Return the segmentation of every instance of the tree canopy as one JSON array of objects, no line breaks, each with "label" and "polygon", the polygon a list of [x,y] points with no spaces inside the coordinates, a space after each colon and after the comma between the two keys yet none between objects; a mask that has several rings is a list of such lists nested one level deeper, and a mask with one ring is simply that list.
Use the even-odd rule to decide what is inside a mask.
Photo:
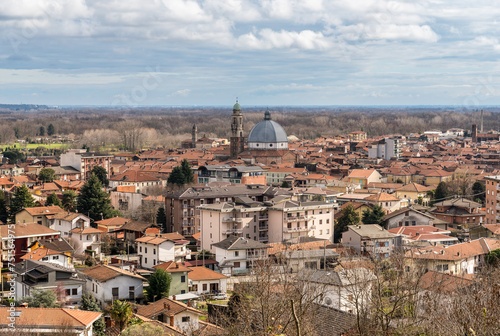
[{"label": "tree canopy", "polygon": [[57,300],[57,296],[54,290],[50,289],[40,291],[42,290],[36,290],[28,297],[23,298],[21,301],[27,303],[28,303],[28,307],[56,308],[60,306]]},{"label": "tree canopy", "polygon": [[62,197],[62,208],[67,211],[73,212],[76,210],[77,206],[77,197],[76,193],[72,190],[67,190],[63,192]]},{"label": "tree canopy", "polygon": [[362,222],[365,224],[381,224],[385,215],[385,214],[384,210],[381,205],[375,205],[372,209],[368,209],[364,211],[363,210],[362,218]]},{"label": "tree canopy", "polygon": [[[82,299],[80,307],[81,310],[97,312],[102,312],[100,306],[95,298],[90,294],[86,295],[85,293],[83,296],[82,294]],[[94,335],[99,336],[103,336],[104,334],[105,324],[103,318],[104,317],[101,317],[93,323],[93,329]]]},{"label": "tree canopy", "polygon": [[11,199],[10,208],[10,212],[12,221],[14,222],[16,213],[24,208],[35,207],[35,201],[26,185],[23,185],[17,189]]},{"label": "tree canopy", "polygon": [[141,324],[134,324],[129,326],[125,329],[123,331],[120,335],[121,336],[134,336],[138,335],[145,336],[160,336],[164,335],[164,330],[159,326],[153,326],[152,324],[148,323],[143,323]]},{"label": "tree canopy", "polygon": [[115,300],[112,305],[110,311],[111,317],[117,322],[120,331],[124,329],[124,327],[129,319],[131,318],[132,314],[131,304],[129,302],[125,301]]},{"label": "tree canopy", "polygon": [[55,133],[55,129],[53,124],[49,124],[47,128],[47,135],[50,136],[54,135]]},{"label": "tree canopy", "polygon": [[336,225],[334,227],[334,240],[336,243],[340,242],[341,237],[343,232],[347,231],[349,225],[354,225],[359,224],[360,220],[359,214],[355,210],[352,204],[348,204],[342,211],[340,216],[338,217]]},{"label": "tree canopy", "polygon": [[108,193],[104,191],[101,183],[95,174],[91,174],[89,180],[83,185],[77,198],[77,211],[89,216],[94,222],[103,219],[107,219],[119,214],[112,208],[110,198]]},{"label": "tree canopy", "polygon": [[166,226],[167,220],[165,212],[165,210],[163,207],[159,207],[156,216],[156,223],[157,225],[162,227],[164,233],[165,231],[166,233]]},{"label": "tree canopy", "polygon": [[53,193],[47,197],[46,206],[58,206],[62,208],[62,204],[61,201],[55,193],[55,192]]},{"label": "tree canopy", "polygon": [[99,180],[104,187],[107,187],[109,184],[108,174],[105,168],[101,166],[94,166],[91,172],[91,173],[96,175]]},{"label": "tree canopy", "polygon": [[9,214],[7,206],[7,201],[5,195],[5,194],[1,189],[0,192],[0,221],[5,224],[6,224],[8,220]]},{"label": "tree canopy", "polygon": [[38,175],[38,179],[43,182],[51,182],[55,180],[56,178],[56,177],[54,169],[50,168],[42,168],[39,173]]},{"label": "tree canopy", "polygon": [[150,277],[148,281],[149,286],[146,288],[148,300],[152,302],[156,301],[164,297],[168,297],[170,289],[170,286],[172,279],[169,273],[162,269],[157,269]]},{"label": "tree canopy", "polygon": [[476,181],[472,186],[472,193],[474,194],[474,198],[475,200],[479,200],[482,203],[484,203],[485,199],[485,194],[486,188],[484,182],[480,181]]},{"label": "tree canopy", "polygon": [[191,167],[189,163],[185,158],[181,163],[181,165],[179,166],[174,167],[167,181],[170,184],[174,184],[180,186],[187,184],[193,183],[194,181],[194,175],[192,171]]}]

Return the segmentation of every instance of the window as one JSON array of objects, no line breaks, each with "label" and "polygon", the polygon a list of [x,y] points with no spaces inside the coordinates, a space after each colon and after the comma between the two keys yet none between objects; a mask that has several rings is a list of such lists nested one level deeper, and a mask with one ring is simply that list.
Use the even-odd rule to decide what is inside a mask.
[{"label": "window", "polygon": [[77,295],[78,290],[76,289],[78,288],[73,288],[72,290],[72,294],[73,296]]},{"label": "window", "polygon": [[145,247],[145,253],[147,253],[147,247]]},{"label": "window", "polygon": [[156,265],[156,261],[157,260],[153,259],[153,265]]},{"label": "window", "polygon": [[47,261],[48,259],[48,257],[44,257],[43,256],[42,261]]},{"label": "window", "polygon": [[181,283],[185,283],[186,281],[186,277],[187,276],[183,275],[181,277]]},{"label": "window", "polygon": [[147,258],[143,259],[146,261],[144,261],[146,265],[147,263]]},{"label": "window", "polygon": [[90,240],[90,235],[87,235],[87,238],[85,239]]},{"label": "window", "polygon": [[412,221],[412,226],[415,226],[416,224],[416,222],[414,221]]},{"label": "window", "polygon": [[190,321],[190,316],[183,316],[182,318],[182,322],[185,323],[191,322]]},{"label": "window", "polygon": [[234,253],[235,257],[238,257],[239,255],[239,251],[235,251]]},{"label": "window", "polygon": [[114,287],[113,289],[112,287],[112,292],[113,300],[117,300],[119,297],[119,289],[118,287]]},{"label": "window", "polygon": [[326,224],[329,224],[329,219],[326,219]]},{"label": "window", "polygon": [[155,256],[156,253],[156,249],[153,249],[153,253]]},{"label": "window", "polygon": [[323,222],[322,220],[319,220],[319,221],[320,226]]},{"label": "window", "polygon": [[139,252],[143,253],[142,252],[142,246],[139,247]]},{"label": "window", "polygon": [[129,286],[129,300],[134,300],[135,298],[135,287],[133,286]]},{"label": "window", "polygon": [[240,266],[240,262],[234,262],[234,266],[235,268],[239,268]]},{"label": "window", "polygon": [[65,290],[66,296],[70,296],[71,294],[71,290],[69,289],[67,289]]},{"label": "window", "polygon": [[208,289],[207,285],[208,286],[207,284],[203,284],[203,291],[207,291],[207,287]]}]

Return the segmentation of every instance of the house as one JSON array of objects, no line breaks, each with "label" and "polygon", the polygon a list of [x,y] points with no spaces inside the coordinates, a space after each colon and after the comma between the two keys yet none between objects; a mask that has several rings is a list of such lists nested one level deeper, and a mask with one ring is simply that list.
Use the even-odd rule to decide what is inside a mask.
[{"label": "house", "polygon": [[[137,211],[142,204],[145,194],[135,192],[135,186],[117,186],[116,190],[110,191],[110,195],[111,205],[116,209],[120,211]],[[131,190],[125,190],[127,189],[133,189]]]},{"label": "house", "polygon": [[164,185],[163,181],[159,178],[148,173],[140,171],[130,169],[120,174],[112,176],[109,180],[109,187],[114,188],[121,186],[133,186],[134,188],[133,192],[137,193],[144,192],[149,188],[154,187],[159,187]]},{"label": "house", "polygon": [[57,206],[48,206],[46,207],[37,207],[25,208],[19,211],[15,215],[15,223],[37,223],[44,226],[49,227],[51,222],[49,218],[56,214],[66,212],[61,207]]},{"label": "house", "polygon": [[303,269],[316,270],[322,270],[330,268],[336,263],[339,256],[338,253],[331,249],[322,248],[324,249],[296,250],[288,250],[281,251],[275,254],[277,261],[284,266],[285,271],[292,273],[296,273]]},{"label": "house", "polygon": [[92,169],[96,166],[100,166],[105,169],[109,176],[111,161],[114,157],[112,155],[100,154],[98,153],[86,152],[86,150],[72,149],[67,152],[60,155],[60,166],[65,167],[71,167],[81,173],[80,179],[87,180],[90,176]]},{"label": "house", "polygon": [[15,261],[16,263],[20,261],[22,256],[28,252],[28,248],[34,244],[38,240],[43,238],[48,239],[55,239],[59,238],[60,232],[36,223],[25,223],[23,224],[0,225],[0,237],[2,249],[2,259],[6,264],[6,261],[11,259],[10,257],[12,249],[12,245],[11,240],[13,239],[14,243],[13,244]]},{"label": "house", "polygon": [[480,224],[480,225],[470,229],[469,232],[469,236],[471,240],[473,240],[481,238],[489,238],[500,239],[500,224]]},{"label": "house", "polygon": [[204,166],[200,166],[197,171],[198,183],[223,182],[227,182],[237,184],[256,184],[265,185],[267,184],[265,170],[259,166],[241,166],[219,165],[208,165]]},{"label": "house", "polygon": [[46,217],[48,221],[48,226],[53,229],[61,232],[62,236],[67,238],[72,230],[76,228],[89,228],[91,219],[83,214],[79,213],[69,212],[60,212],[53,215],[47,215]]},{"label": "house", "polygon": [[404,226],[420,226],[425,225],[438,227],[442,229],[447,230],[448,223],[431,215],[428,213],[419,211],[413,208],[408,207],[389,213],[384,216],[384,227],[388,229]]},{"label": "house", "polygon": [[181,262],[168,261],[159,264],[153,267],[155,269],[161,269],[169,273],[172,280],[170,286],[169,295],[173,295],[184,294],[188,292],[188,283],[189,273],[192,270],[185,266],[185,264]]},{"label": "house", "polygon": [[123,233],[123,244],[134,244],[136,239],[144,236],[147,230],[156,228],[156,225],[154,223],[142,222],[131,220],[122,225],[119,229],[114,230],[115,238],[117,238],[119,233]]},{"label": "house", "polygon": [[0,330],[9,333],[10,324],[15,324],[15,329],[14,334],[54,335],[61,333],[66,333],[77,336],[89,336],[93,335],[93,323],[101,317],[102,313],[63,308],[16,308],[13,313],[10,307],[0,307]]},{"label": "house", "polygon": [[162,262],[175,260],[175,242],[166,238],[159,237],[155,236],[146,236],[136,239],[138,253],[141,257],[141,266],[152,269],[154,266],[158,265]]},{"label": "house", "polygon": [[117,216],[107,219],[105,219],[100,221],[96,221],[95,224],[96,224],[98,229],[103,231],[106,232],[111,232],[120,229],[122,226],[130,221],[130,219]]},{"label": "house", "polygon": [[424,248],[413,249],[405,253],[405,258],[408,272],[411,268],[419,268],[423,270],[431,270],[455,275],[474,274],[478,272],[481,266],[485,264],[484,256],[491,251],[500,248],[500,240],[488,238],[481,238],[476,240],[444,247],[445,246],[431,246]]},{"label": "house", "polygon": [[354,268],[350,269],[326,270],[301,270],[297,276],[297,281],[308,284],[310,289],[317,295],[316,303],[326,307],[337,309],[349,313],[356,313],[356,309],[367,309],[371,301],[371,290],[373,281],[376,280],[376,276],[367,268]]},{"label": "house", "polygon": [[426,225],[421,226],[403,226],[387,230],[390,232],[403,237],[403,245],[406,246],[406,245],[411,246],[413,242],[429,242],[436,246],[437,244],[447,246],[455,244],[459,242],[458,238],[450,236],[451,231],[443,230],[432,226]]},{"label": "house", "polygon": [[102,231],[91,227],[76,227],[69,232],[71,241],[75,244],[75,254],[90,253],[100,259],[101,257],[101,243],[102,241],[101,236],[103,233]]},{"label": "house", "polygon": [[72,257],[68,256],[62,252],[49,249],[45,248],[38,248],[24,255],[21,259],[24,260],[31,260],[40,261],[57,264],[64,267],[69,268],[74,268],[72,261]]},{"label": "house", "polygon": [[66,305],[78,305],[81,301],[82,293],[84,292],[85,280],[76,273],[75,270],[63,267],[53,263],[31,260],[25,260],[15,265],[14,271],[16,283],[15,291],[16,300],[20,300],[24,297],[32,296],[34,290],[44,291],[48,289],[55,290],[59,300]]},{"label": "house", "polygon": [[132,301],[136,300],[140,300],[144,297],[143,290],[143,283],[146,279],[143,277],[134,273],[115,267],[107,265],[99,265],[83,269],[80,271],[85,275],[86,281],[86,292],[91,293],[102,306],[115,300],[128,300]]},{"label": "house", "polygon": [[430,198],[427,193],[434,188],[432,187],[424,186],[413,182],[399,188],[395,190],[395,196],[401,199],[406,199],[411,204],[417,201],[421,204],[426,206],[430,203]]},{"label": "house", "polygon": [[193,335],[194,332],[200,329],[199,317],[204,315],[203,313],[191,307],[190,300],[187,304],[167,298],[162,299],[147,305],[133,305],[134,313],[140,316],[166,323],[173,327],[176,327],[189,335]]},{"label": "house", "polygon": [[460,228],[465,229],[476,226],[485,222],[485,217],[486,213],[481,209],[482,205],[476,202],[463,198],[454,198],[456,199],[447,200],[433,204],[436,207],[429,212],[437,218],[447,222],[451,228],[458,229]]},{"label": "house", "polygon": [[268,257],[268,245],[246,238],[234,236],[229,236],[229,237],[217,243],[210,245],[215,249],[216,261],[218,262],[223,274],[228,275],[246,274],[251,272],[254,267],[257,267],[263,263]]},{"label": "house", "polygon": [[386,213],[389,213],[400,209],[402,205],[402,203],[400,199],[390,194],[388,194],[384,192],[379,192],[381,193],[375,194],[365,198],[364,201],[368,202],[375,206],[376,205],[378,205],[382,207]]},{"label": "house", "polygon": [[363,189],[366,189],[369,183],[376,182],[382,182],[382,177],[380,173],[376,170],[374,169],[353,169],[347,177],[347,181],[351,183],[355,183],[360,184]]},{"label": "house", "polygon": [[202,266],[197,267],[189,267],[189,292],[194,293],[199,295],[204,294],[210,293],[212,294],[221,292],[222,293],[227,293],[227,281],[228,277],[220,273],[214,271]]},{"label": "house", "polygon": [[368,254],[379,259],[388,258],[393,253],[395,249],[401,246],[401,239],[394,234],[389,232],[377,224],[370,224],[366,225],[348,225],[348,231],[342,233],[342,244],[346,247],[351,247],[355,249],[357,253],[364,254]]}]

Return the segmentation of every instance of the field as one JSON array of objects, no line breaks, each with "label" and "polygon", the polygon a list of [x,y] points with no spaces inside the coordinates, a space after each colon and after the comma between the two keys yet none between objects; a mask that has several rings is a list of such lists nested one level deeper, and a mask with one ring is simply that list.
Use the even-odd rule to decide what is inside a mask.
[{"label": "field", "polygon": [[4,145],[0,146],[3,150],[8,147],[11,149],[35,149],[39,147],[44,147],[50,149],[59,149],[68,146],[68,144],[57,143],[45,144],[27,144],[13,143],[15,144]]}]

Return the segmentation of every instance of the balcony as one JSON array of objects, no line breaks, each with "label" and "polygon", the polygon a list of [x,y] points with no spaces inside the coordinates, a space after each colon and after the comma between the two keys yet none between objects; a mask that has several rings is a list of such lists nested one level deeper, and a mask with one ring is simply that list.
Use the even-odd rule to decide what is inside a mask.
[{"label": "balcony", "polygon": [[265,254],[261,254],[257,253],[252,254],[248,253],[247,255],[247,259],[252,260],[259,259],[263,259],[267,257]]},{"label": "balcony", "polygon": [[227,229],[222,231],[222,234],[241,234],[243,233],[243,229]]},{"label": "balcony", "polygon": [[196,225],[192,222],[184,222],[183,221],[182,226],[185,226],[190,227]]},{"label": "balcony", "polygon": [[314,219],[314,216],[311,216],[302,215],[298,216],[290,216],[286,217],[285,221],[289,222],[298,221],[308,221]]},{"label": "balcony", "polygon": [[258,239],[259,242],[267,242],[269,240],[268,236],[259,236]]},{"label": "balcony", "polygon": [[262,225],[258,227],[259,231],[264,231],[268,230],[269,226],[267,225]]},{"label": "balcony", "polygon": [[299,227],[297,228],[286,228],[285,227],[284,232],[290,233],[295,232],[301,232],[308,231],[311,229],[307,227]]},{"label": "balcony", "polygon": [[243,219],[241,218],[232,217],[230,218],[226,218],[221,221],[224,223],[242,223],[243,221]]},{"label": "balcony", "polygon": [[267,215],[265,216],[259,216],[258,219],[261,220],[268,220],[269,218]]}]

